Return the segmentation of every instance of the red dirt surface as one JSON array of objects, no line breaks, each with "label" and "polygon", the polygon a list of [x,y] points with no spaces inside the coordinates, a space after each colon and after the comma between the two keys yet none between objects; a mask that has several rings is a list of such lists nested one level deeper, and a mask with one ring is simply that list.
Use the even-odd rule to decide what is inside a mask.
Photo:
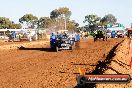
[{"label": "red dirt surface", "polygon": [[[132,48],[130,48],[130,52],[128,53],[129,40],[127,39],[125,39],[124,42],[121,43],[116,50],[115,54],[116,54],[112,59],[111,64],[108,65],[109,69],[108,69],[102,74],[129,74],[132,78],[132,69],[130,69],[130,62],[132,54]],[[129,83],[115,84],[96,84],[96,88],[132,88],[132,81]]]},{"label": "red dirt surface", "polygon": [[87,40],[83,40],[77,45],[77,49],[70,51],[71,50],[65,51],[53,52],[49,49],[49,44],[41,45],[36,45],[24,48],[26,49],[24,50],[1,50],[0,53],[0,88],[74,88],[76,85],[76,76],[79,74],[78,69],[81,65],[82,66],[89,72],[94,70],[95,66],[99,60],[104,60],[106,56],[113,46],[122,41],[122,39],[110,39],[107,41],[99,41],[95,42],[94,43],[92,39]]}]

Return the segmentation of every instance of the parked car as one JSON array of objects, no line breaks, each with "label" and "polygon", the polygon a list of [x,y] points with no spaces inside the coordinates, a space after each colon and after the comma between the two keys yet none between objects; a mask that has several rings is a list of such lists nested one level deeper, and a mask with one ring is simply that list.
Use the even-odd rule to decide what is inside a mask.
[{"label": "parked car", "polygon": [[5,35],[0,35],[0,40],[9,40],[9,37]]},{"label": "parked car", "polygon": [[124,33],[118,32],[117,33],[117,38],[124,38]]}]

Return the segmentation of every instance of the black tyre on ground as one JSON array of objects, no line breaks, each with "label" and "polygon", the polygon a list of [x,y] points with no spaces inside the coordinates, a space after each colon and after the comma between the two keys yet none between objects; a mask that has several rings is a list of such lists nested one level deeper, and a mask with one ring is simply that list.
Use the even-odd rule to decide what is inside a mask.
[{"label": "black tyre on ground", "polygon": [[85,82],[86,78],[85,77],[80,75],[81,76],[79,76],[76,78],[77,82],[77,87],[80,88],[85,88],[86,83]]}]

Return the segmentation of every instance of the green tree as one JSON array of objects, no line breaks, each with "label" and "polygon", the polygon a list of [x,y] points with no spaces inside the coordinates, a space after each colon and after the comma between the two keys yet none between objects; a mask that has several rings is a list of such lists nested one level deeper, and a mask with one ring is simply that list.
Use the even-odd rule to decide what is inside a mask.
[{"label": "green tree", "polygon": [[34,28],[35,26],[36,24],[37,26],[38,18],[37,17],[31,14],[25,14],[24,16],[19,19],[19,22],[23,24],[24,24],[25,22],[29,29],[30,28]]},{"label": "green tree", "polygon": [[21,28],[21,24],[16,24],[8,18],[4,17],[0,17],[0,29],[20,29]]},{"label": "green tree", "polygon": [[96,15],[89,15],[85,16],[85,21],[83,22],[88,22],[89,25],[95,25],[99,22],[101,18]]},{"label": "green tree", "polygon": [[51,11],[50,16],[51,19],[54,19],[58,18],[59,14],[59,12],[56,8],[55,10]]},{"label": "green tree", "polygon": [[11,20],[10,22],[9,18],[4,17],[0,17],[0,29],[9,29],[11,24]]},{"label": "green tree", "polygon": [[70,19],[67,23],[67,29],[70,31],[77,31],[77,29],[79,25],[79,24],[74,21],[75,20],[70,21]]},{"label": "green tree", "polygon": [[61,7],[59,8],[54,10],[50,13],[50,17],[53,21],[54,19],[54,26],[56,26],[57,30],[60,29],[61,30],[65,29],[65,23],[66,23],[70,20],[71,12],[69,9],[70,8],[65,7]]},{"label": "green tree", "polygon": [[22,28],[21,24],[16,24],[14,23],[10,25],[10,28],[13,29],[18,29]]},{"label": "green tree", "polygon": [[53,23],[53,20],[49,17],[41,17],[38,22],[39,22],[39,27],[42,28],[46,28],[50,27]]},{"label": "green tree", "polygon": [[99,17],[96,15],[92,15],[94,14],[85,16],[84,24],[86,22],[88,22],[88,25],[86,26],[90,27],[87,29],[90,29],[92,31],[97,27],[100,21],[101,17]]},{"label": "green tree", "polygon": [[54,19],[57,18],[64,18],[64,17],[68,19],[69,17],[70,19],[71,14],[71,10],[70,12],[69,8],[65,7],[61,7],[61,8],[53,10],[50,14],[50,18]]},{"label": "green tree", "polygon": [[65,7],[62,7],[58,9],[59,15],[62,19],[63,16],[65,19],[69,19],[71,15],[71,10],[70,12],[69,8]]},{"label": "green tree", "polygon": [[108,14],[106,15],[101,19],[100,23],[103,25],[108,25],[106,24],[112,25],[116,23],[117,22],[117,18],[113,15],[112,14]]}]

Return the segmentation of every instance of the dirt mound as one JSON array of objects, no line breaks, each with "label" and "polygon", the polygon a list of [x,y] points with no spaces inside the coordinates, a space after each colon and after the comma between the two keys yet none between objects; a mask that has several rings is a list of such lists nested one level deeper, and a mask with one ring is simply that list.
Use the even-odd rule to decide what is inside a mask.
[{"label": "dirt mound", "polygon": [[8,50],[0,51],[0,87],[11,88],[20,88],[18,87],[25,88],[72,88],[76,86],[76,76],[79,74],[78,69],[81,66],[85,67],[88,73],[94,70],[96,65],[99,60],[104,60],[111,49],[112,48],[117,44],[123,40],[121,39],[110,39],[107,41],[100,41],[92,42],[94,41],[90,39],[88,40],[83,40],[79,42],[78,48],[72,51],[68,51],[52,52],[49,48],[49,44],[43,45],[39,45],[39,44],[28,47],[24,47],[24,49],[20,50]]},{"label": "dirt mound", "polygon": [[[132,70],[131,70],[129,65],[130,63],[130,59],[132,54],[129,54],[128,53],[128,40],[126,39],[123,43],[119,45],[120,46],[116,49],[115,54],[116,55],[112,58],[111,62],[108,67],[108,69],[103,73],[106,74],[130,74],[132,77]],[[99,88],[132,88],[132,82],[131,82],[127,84],[97,84],[96,87]],[[132,51],[130,52],[131,53],[132,53]]]}]

